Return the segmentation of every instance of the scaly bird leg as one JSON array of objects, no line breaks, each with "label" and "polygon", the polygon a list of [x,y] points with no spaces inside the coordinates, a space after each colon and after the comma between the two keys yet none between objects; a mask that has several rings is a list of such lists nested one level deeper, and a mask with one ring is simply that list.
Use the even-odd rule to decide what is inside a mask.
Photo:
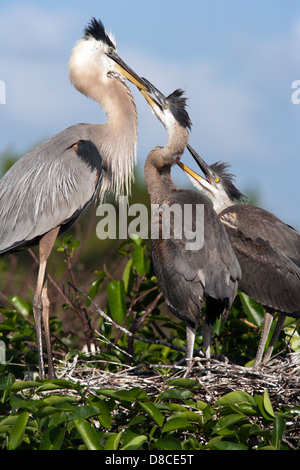
[{"label": "scaly bird leg", "polygon": [[187,325],[186,324],[186,329],[187,349],[187,358],[186,356],[187,368],[184,377],[188,377],[187,376],[192,368],[193,364],[194,345],[195,339],[196,328],[192,328],[191,326]]},{"label": "scaly bird leg", "polygon": [[41,293],[43,288],[46,266],[46,262],[40,263],[34,298],[33,299],[33,309],[35,320],[35,324],[37,339],[38,358],[39,364],[39,375],[41,379],[45,378],[45,370],[43,354],[42,329],[42,306]]},{"label": "scaly bird leg", "polygon": [[256,355],[253,367],[255,369],[257,369],[260,365],[264,350],[267,339],[269,332],[273,319],[273,314],[267,310],[266,309],[263,326],[260,338],[259,344]]},{"label": "scaly bird leg", "polygon": [[211,354],[211,339],[212,327],[211,325],[207,323],[206,319],[205,319],[202,327],[203,345],[204,343],[205,356],[208,361],[208,363],[210,362]]},{"label": "scaly bird leg", "polygon": [[282,314],[279,314],[275,329],[273,335],[271,339],[268,347],[264,355],[262,363],[265,364],[268,362],[272,354],[273,350],[286,318],[286,315]]},{"label": "scaly bird leg", "polygon": [[193,359],[194,350],[194,346],[195,338],[196,328],[192,328],[191,326],[187,325],[186,328],[187,348],[187,364],[190,365]]},{"label": "scaly bird leg", "polygon": [[43,356],[42,333],[42,318],[44,326],[48,360],[48,368],[49,378],[55,378],[54,366],[53,365],[51,342],[50,338],[49,317],[49,309],[50,303],[47,294],[47,262],[58,234],[60,227],[58,227],[46,233],[41,239],[39,247],[40,255],[40,261],[39,270],[35,293],[33,301],[33,305],[36,327],[37,341],[39,364],[39,374],[41,379],[45,377],[45,369]]}]

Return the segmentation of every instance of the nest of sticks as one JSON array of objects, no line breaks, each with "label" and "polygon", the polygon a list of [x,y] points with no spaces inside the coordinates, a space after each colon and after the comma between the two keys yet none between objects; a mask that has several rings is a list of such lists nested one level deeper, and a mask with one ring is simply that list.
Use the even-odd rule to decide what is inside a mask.
[{"label": "nest of sticks", "polygon": [[[247,392],[251,395],[261,394],[267,389],[274,411],[286,409],[300,405],[300,355],[293,353],[284,358],[278,357],[257,371],[230,363],[225,360],[211,359],[209,364],[195,364],[189,373],[188,377],[198,380],[200,386],[193,390],[194,394],[194,400],[201,400],[212,406],[222,396],[232,391],[241,390]],[[86,393],[94,393],[97,389],[108,388],[119,390],[129,390],[135,387],[142,388],[150,396],[156,397],[164,391],[168,380],[184,376],[186,372],[186,366],[175,365],[153,366],[130,366],[118,365],[118,371],[114,372],[99,369],[96,363],[92,366],[81,360],[80,356],[76,356],[73,361],[60,369],[59,377],[79,383],[86,388]],[[299,439],[300,431],[300,414],[296,412],[294,418],[286,422],[285,440],[292,449],[292,442]],[[161,372],[161,368],[165,368],[166,372]]]},{"label": "nest of sticks", "polygon": [[[225,394],[237,390],[242,390],[251,394],[260,394],[267,389],[272,403],[275,409],[292,404],[296,405],[300,404],[300,353],[291,353],[284,356],[275,356],[265,365],[256,370],[251,367],[244,367],[229,362],[227,358],[211,358],[208,365],[206,359],[198,357],[188,374],[189,378],[196,378],[202,386],[198,388],[196,398],[210,403]],[[78,381],[90,389],[105,387],[120,389],[129,389],[133,387],[141,387],[150,395],[158,395],[165,386],[166,380],[186,375],[187,369],[186,365],[151,365],[143,363],[134,366],[117,364],[119,371],[111,373],[98,367],[91,368],[86,366],[85,360],[80,365],[80,360],[76,356],[73,363],[65,366],[60,377]],[[137,336],[116,323],[100,309],[98,305],[91,298],[84,294],[91,302],[102,317],[113,326],[133,339],[133,337],[140,340],[157,344],[163,344],[175,348],[162,340],[152,341]],[[119,348],[98,332],[99,340],[103,341],[111,347]],[[167,372],[163,374],[157,373],[158,370],[164,368]],[[129,355],[126,351],[122,353]]]},{"label": "nest of sticks", "polygon": [[[106,359],[99,361],[99,354],[96,359],[91,352],[88,356],[77,355],[70,363],[61,362],[61,366],[57,369],[57,376],[78,383],[86,389],[86,393],[91,393],[102,388],[109,388],[117,390],[129,390],[135,387],[141,388],[150,396],[156,397],[164,391],[169,380],[180,377],[186,377],[196,379],[200,386],[193,390],[195,400],[200,400],[213,406],[218,399],[228,393],[239,390],[251,394],[262,394],[266,389],[270,398],[274,411],[286,409],[290,407],[300,407],[300,353],[291,353],[284,356],[279,355],[274,357],[265,365],[256,370],[251,367],[245,367],[232,363],[226,357],[216,358],[211,358],[208,363],[204,357],[197,357],[192,367],[187,374],[187,364],[170,364],[166,365],[138,363],[131,358],[134,365],[111,363]],[[295,418],[287,424],[286,435],[296,437],[300,435],[300,414],[295,412]],[[139,338],[117,324],[94,304],[97,310],[105,319],[130,337],[134,337],[142,341],[148,341],[144,338]],[[100,340],[105,342],[111,347],[118,347],[98,333]],[[156,343],[162,343],[172,348],[173,346],[158,339]],[[125,350],[121,352],[128,354]],[[108,363],[110,367],[105,367]]]},{"label": "nest of sticks", "polygon": [[[227,393],[237,390],[242,390],[250,394],[260,394],[267,390],[274,408],[278,409],[291,404],[300,406],[300,354],[293,353],[283,357],[275,358],[258,370],[233,364],[224,358],[218,359],[212,358],[209,363],[204,359],[200,359],[188,373],[188,378],[198,379],[200,387],[195,391],[195,398],[209,403],[213,403]],[[91,391],[101,388],[110,388],[124,390],[128,390],[134,387],[143,388],[149,396],[158,396],[166,386],[166,382],[171,379],[186,376],[186,366],[176,365],[156,365],[146,364],[135,366],[117,364],[118,370],[114,372],[99,369],[91,355],[91,363],[96,364],[91,367],[86,359],[82,361],[77,355],[71,363],[65,364],[59,370],[58,377],[77,382]],[[157,372],[165,369],[165,373]]]}]

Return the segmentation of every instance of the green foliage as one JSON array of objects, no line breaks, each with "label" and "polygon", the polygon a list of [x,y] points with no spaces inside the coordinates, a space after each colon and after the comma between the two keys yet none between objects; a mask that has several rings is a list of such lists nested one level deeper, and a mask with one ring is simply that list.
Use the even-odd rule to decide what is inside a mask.
[{"label": "green foliage", "polygon": [[[226,394],[213,404],[208,404],[194,398],[201,385],[197,380],[180,378],[166,382],[164,392],[156,397],[149,396],[143,389],[136,387],[129,390],[117,390],[105,388],[94,390],[93,394],[87,394],[85,388],[65,380],[44,380],[16,382],[12,374],[3,374],[0,381],[0,398],[1,406],[0,429],[0,449],[62,450],[67,449],[110,450],[155,450],[207,450],[288,449],[282,441],[286,420],[293,418],[291,410],[285,409],[274,412],[267,391],[262,395],[251,395],[242,391],[237,391]],[[54,389],[51,395],[46,393]]]},{"label": "green foliage", "polygon": [[[86,296],[82,294],[85,309],[95,310],[98,295],[106,294],[106,304],[97,321],[97,336],[102,351],[90,357],[74,350],[68,352],[65,360],[72,361],[75,356],[88,368],[96,367],[110,373],[117,372],[123,364],[150,366],[162,377],[164,385],[157,397],[136,386],[126,389],[101,387],[90,393],[88,387],[76,382],[62,379],[38,380],[34,374],[37,370],[36,337],[31,303],[17,295],[9,298],[9,308],[1,307],[0,338],[6,348],[6,362],[0,366],[0,449],[60,450],[73,449],[106,450],[245,450],[252,449],[263,450],[288,449],[284,436],[286,426],[300,411],[296,405],[284,406],[274,410],[267,389],[261,394],[250,394],[242,390],[236,390],[208,402],[198,399],[203,384],[196,378],[169,377],[167,366],[185,358],[185,325],[167,312],[161,293],[151,269],[149,246],[138,237],[133,237],[118,247],[118,255],[122,269],[117,279],[105,269],[95,271]],[[212,351],[216,355],[225,355],[231,362],[245,366],[252,363],[255,355],[264,316],[264,308],[239,291],[226,324],[218,322],[214,325]],[[274,353],[281,351],[288,342],[291,351],[299,351],[299,332],[293,319],[288,319]],[[54,355],[60,358],[65,337],[61,320],[51,317]],[[67,259],[67,266],[71,273],[71,262],[80,244],[67,236],[58,247],[58,252]],[[203,348],[201,328],[196,337],[196,347]],[[115,322],[123,326],[130,335],[116,328]],[[299,449],[299,440],[292,444]]]}]

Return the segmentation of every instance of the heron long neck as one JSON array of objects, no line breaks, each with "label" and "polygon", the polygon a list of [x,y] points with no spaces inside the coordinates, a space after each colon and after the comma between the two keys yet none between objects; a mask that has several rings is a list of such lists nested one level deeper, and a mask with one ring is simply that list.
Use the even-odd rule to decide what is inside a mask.
[{"label": "heron long neck", "polygon": [[97,100],[102,106],[107,116],[107,122],[102,127],[98,143],[105,169],[101,187],[101,195],[103,195],[108,191],[113,190],[117,198],[122,194],[130,192],[136,158],[137,136],[138,124],[137,111],[134,99],[128,86],[116,79],[111,79],[110,90],[101,101]]},{"label": "heron long neck", "polygon": [[97,147],[102,158],[103,168],[102,182],[100,190],[100,201],[107,191],[113,191],[117,199],[123,193],[130,193],[131,183],[133,179],[134,165],[136,158],[137,136],[138,122],[136,105],[130,90],[126,83],[119,78],[100,76],[96,70],[93,74],[88,68],[84,71],[74,66],[71,58],[70,63],[70,78],[75,87],[82,93],[88,96],[100,104],[107,116],[107,123],[98,125],[90,125],[91,134],[90,138]]},{"label": "heron long neck", "polygon": [[171,166],[179,160],[183,153],[188,141],[188,130],[180,126],[176,126],[173,132],[169,134],[168,144],[163,148],[157,147],[148,154],[145,165],[145,181],[150,199],[152,204],[157,204],[168,203],[170,194],[177,189],[171,178]]}]

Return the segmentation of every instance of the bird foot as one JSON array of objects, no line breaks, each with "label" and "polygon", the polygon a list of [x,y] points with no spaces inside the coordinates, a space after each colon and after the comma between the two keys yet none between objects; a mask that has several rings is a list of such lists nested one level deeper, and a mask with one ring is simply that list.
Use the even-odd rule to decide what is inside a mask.
[{"label": "bird foot", "polygon": [[183,377],[186,378],[190,373],[196,362],[198,364],[196,365],[202,369],[205,367],[201,364],[200,359],[202,358],[198,357],[194,357],[191,359],[187,359],[187,367]]}]

